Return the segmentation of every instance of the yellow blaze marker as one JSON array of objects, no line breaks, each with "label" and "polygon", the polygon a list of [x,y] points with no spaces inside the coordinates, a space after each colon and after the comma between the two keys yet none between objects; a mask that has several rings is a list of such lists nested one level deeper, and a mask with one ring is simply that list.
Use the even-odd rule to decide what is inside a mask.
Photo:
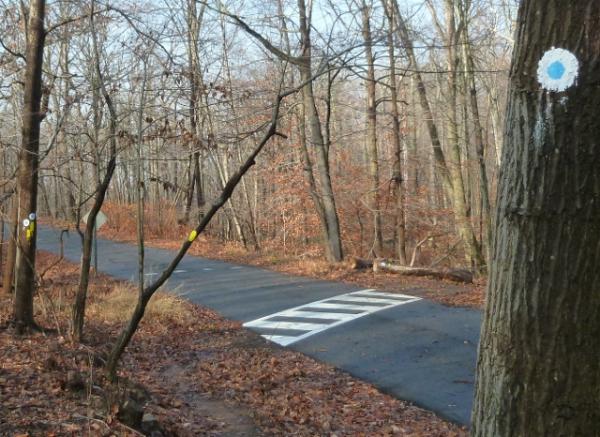
[{"label": "yellow blaze marker", "polygon": [[27,227],[26,230],[26,240],[29,241],[30,241],[33,236],[35,228],[35,222],[33,221],[31,221]]},{"label": "yellow blaze marker", "polygon": [[197,236],[197,232],[196,230],[192,230],[189,235],[188,240],[189,242],[193,242],[195,240]]}]

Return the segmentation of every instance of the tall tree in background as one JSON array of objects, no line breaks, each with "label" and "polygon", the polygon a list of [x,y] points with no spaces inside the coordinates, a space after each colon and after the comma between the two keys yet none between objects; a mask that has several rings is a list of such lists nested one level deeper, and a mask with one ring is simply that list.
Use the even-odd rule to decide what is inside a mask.
[{"label": "tall tree in background", "polygon": [[[440,139],[439,131],[432,110],[425,83],[419,70],[419,66],[413,46],[413,41],[409,33],[408,28],[398,6],[397,0],[390,0],[395,16],[397,27],[397,35],[404,48],[408,59],[409,67],[413,72],[416,83],[419,101],[424,115],[431,142],[436,168],[447,196],[451,199],[457,230],[465,248],[465,256],[467,263],[477,267],[483,266],[485,262],[468,215],[462,176],[460,170],[460,154],[458,150],[455,115],[453,113],[455,107],[449,109],[449,138],[452,162],[447,161]],[[455,54],[457,33],[453,5],[450,0],[445,0],[444,4],[447,17],[448,30],[447,41],[448,63],[450,75],[450,103],[452,107],[456,105],[456,69]]]},{"label": "tall tree in background", "polygon": [[497,224],[484,322],[479,354],[472,435],[484,437],[590,436],[597,435],[600,421],[600,297],[598,290],[600,280],[600,203],[600,121],[597,110],[600,104],[600,3],[596,0],[526,0],[520,5],[516,46],[513,58],[496,220]]},{"label": "tall tree in background", "polygon": [[190,132],[192,136],[189,167],[188,188],[183,222],[188,223],[190,218],[190,212],[193,201],[195,188],[198,210],[198,221],[202,220],[204,213],[205,201],[201,175],[200,153],[202,132],[201,125],[201,96],[205,89],[200,61],[200,31],[203,21],[206,6],[202,4],[198,12],[195,0],[187,0],[185,7],[187,31],[188,76],[190,85],[189,98],[189,114]]},{"label": "tall tree in background", "polygon": [[[325,138],[318,108],[313,82],[322,72],[315,72],[313,68],[313,46],[311,38],[311,23],[313,2],[298,1],[299,26],[300,40],[300,56],[294,56],[284,52],[270,43],[267,39],[254,30],[237,16],[224,11],[220,11],[234,20],[244,31],[252,36],[257,40],[270,52],[282,61],[294,65],[298,68],[302,86],[301,149],[305,177],[309,186],[309,191],[321,224],[323,243],[327,260],[331,262],[339,262],[344,259],[339,219],[334,195],[329,162],[330,140]],[[309,152],[309,144],[314,152],[315,171]],[[328,64],[321,62],[321,66]]]},{"label": "tall tree in background", "polygon": [[388,0],[382,0],[388,26],[387,39],[387,44],[390,69],[389,75],[391,102],[393,152],[394,160],[393,164],[392,183],[396,215],[395,238],[396,254],[401,265],[407,265],[406,246],[405,189],[403,171],[403,153],[400,122],[400,118],[398,90],[398,80],[396,76],[396,60],[394,38],[394,29],[395,25],[394,10]]},{"label": "tall tree in background", "polygon": [[300,38],[301,54],[296,60],[300,73],[301,80],[304,85],[302,89],[304,120],[307,128],[305,138],[315,149],[316,173],[320,188],[313,187],[317,194],[312,196],[322,224],[325,250],[328,261],[333,262],[343,261],[343,252],[339,221],[332,184],[329,162],[329,144],[325,141],[316,101],[313,84],[314,75],[313,68],[311,32],[312,2],[306,4],[304,0],[298,0],[300,31]]},{"label": "tall tree in background", "polygon": [[479,170],[479,183],[481,195],[481,211],[486,248],[489,251],[492,242],[491,233],[491,201],[489,191],[489,184],[487,167],[485,157],[484,133],[480,115],[475,74],[475,64],[472,51],[472,45],[469,37],[470,21],[469,13],[472,6],[471,0],[458,0],[455,5],[461,26],[460,39],[461,54],[466,85],[466,91],[468,99],[468,104],[473,124],[475,148]]},{"label": "tall tree in background", "polygon": [[27,32],[26,64],[22,129],[22,144],[19,157],[19,164],[17,180],[18,190],[18,198],[15,206],[18,212],[16,216],[19,223],[24,225],[18,236],[15,270],[16,284],[14,307],[14,320],[16,331],[20,333],[27,329],[36,327],[33,316],[33,297],[35,282],[36,233],[35,224],[37,208],[38,172],[39,158],[40,124],[43,117],[41,111],[42,89],[42,69],[44,44],[46,34],[44,28],[45,6],[45,0],[32,0],[30,4]]},{"label": "tall tree in background", "polygon": [[377,142],[377,115],[375,65],[374,55],[372,49],[373,43],[370,20],[372,5],[368,4],[366,0],[362,0],[360,6],[362,21],[362,32],[365,48],[365,56],[367,64],[367,75],[365,80],[366,92],[366,148],[367,163],[370,182],[369,191],[369,200],[368,205],[373,217],[373,229],[374,233],[372,250],[376,256],[382,256],[383,237],[382,236],[382,224],[380,206],[379,181],[379,166]]}]

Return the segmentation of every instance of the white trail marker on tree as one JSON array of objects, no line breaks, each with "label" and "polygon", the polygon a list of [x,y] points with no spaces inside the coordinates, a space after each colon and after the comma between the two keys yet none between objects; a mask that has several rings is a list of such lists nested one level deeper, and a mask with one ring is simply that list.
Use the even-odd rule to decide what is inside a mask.
[{"label": "white trail marker on tree", "polygon": [[558,48],[554,48],[545,52],[538,64],[538,71],[537,69],[538,80],[542,87],[548,90],[558,92],[564,91],[573,85],[578,77],[579,69],[579,62],[574,54],[567,50]]}]

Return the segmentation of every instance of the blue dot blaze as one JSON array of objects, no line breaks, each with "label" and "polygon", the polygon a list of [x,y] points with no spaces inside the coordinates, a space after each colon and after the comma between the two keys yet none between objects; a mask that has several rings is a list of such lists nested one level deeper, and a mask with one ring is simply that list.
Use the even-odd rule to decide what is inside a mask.
[{"label": "blue dot blaze", "polygon": [[554,80],[558,80],[561,79],[564,74],[566,69],[562,62],[558,61],[555,61],[548,67],[547,72],[550,78]]}]

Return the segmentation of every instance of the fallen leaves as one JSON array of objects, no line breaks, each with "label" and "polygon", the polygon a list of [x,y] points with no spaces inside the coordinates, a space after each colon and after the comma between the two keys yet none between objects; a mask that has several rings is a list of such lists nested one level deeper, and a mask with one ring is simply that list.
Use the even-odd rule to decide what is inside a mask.
[{"label": "fallen leaves", "polygon": [[[430,413],[380,393],[374,387],[353,378],[329,366],[315,361],[299,353],[272,347],[265,343],[262,347],[244,349],[237,347],[220,352],[210,360],[202,361],[198,367],[199,382],[204,389],[249,406],[254,412],[262,428],[274,434],[313,435],[363,436],[383,435],[426,436],[455,436],[464,435],[464,430],[443,421]],[[247,337],[253,333],[245,333]]]},{"label": "fallen leaves", "polygon": [[[181,436],[254,435],[337,436],[465,436],[467,431],[442,420],[433,414],[381,393],[372,386],[298,353],[272,346],[257,335],[205,308],[198,307],[173,297],[156,295],[169,301],[156,306],[158,313],[145,319],[124,356],[120,372],[123,381],[135,381],[147,422],[158,423],[165,434]],[[110,401],[109,388],[104,380],[100,366],[109,346],[107,339],[115,338],[120,328],[120,318],[105,317],[100,308],[111,305],[111,298],[121,299],[127,285],[101,275],[93,279],[90,299],[95,308],[86,323],[86,345],[72,345],[66,334],[77,269],[73,264],[64,263],[46,276],[44,293],[53,299],[54,309],[48,307],[37,314],[35,319],[45,326],[58,321],[59,335],[34,335],[17,341],[7,329],[0,329],[0,435],[70,435],[117,436],[140,435],[137,431],[124,427],[118,420],[120,410]],[[10,305],[7,300],[0,303],[0,327],[8,321]],[[49,262],[49,257],[45,255],[40,258]]]}]

